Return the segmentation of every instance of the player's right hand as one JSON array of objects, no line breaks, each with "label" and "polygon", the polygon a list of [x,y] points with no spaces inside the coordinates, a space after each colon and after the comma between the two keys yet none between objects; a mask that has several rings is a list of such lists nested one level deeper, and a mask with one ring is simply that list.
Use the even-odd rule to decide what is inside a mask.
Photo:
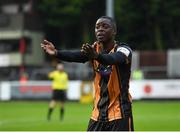
[{"label": "player's right hand", "polygon": [[44,51],[50,55],[56,55],[57,53],[57,51],[54,45],[50,42],[46,40],[43,40],[42,44],[41,42],[41,46],[44,50]]}]

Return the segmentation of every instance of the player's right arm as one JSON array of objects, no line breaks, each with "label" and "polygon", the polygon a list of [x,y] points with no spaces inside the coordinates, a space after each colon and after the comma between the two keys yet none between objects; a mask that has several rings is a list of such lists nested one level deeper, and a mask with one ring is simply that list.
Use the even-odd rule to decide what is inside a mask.
[{"label": "player's right arm", "polygon": [[82,51],[78,50],[70,50],[72,51],[68,50],[70,51],[64,50],[57,50],[54,45],[50,42],[46,40],[45,40],[41,43],[41,47],[45,50],[44,51],[50,55],[56,56],[59,59],[63,61],[74,62],[78,62],[83,63],[88,61],[89,59]]}]

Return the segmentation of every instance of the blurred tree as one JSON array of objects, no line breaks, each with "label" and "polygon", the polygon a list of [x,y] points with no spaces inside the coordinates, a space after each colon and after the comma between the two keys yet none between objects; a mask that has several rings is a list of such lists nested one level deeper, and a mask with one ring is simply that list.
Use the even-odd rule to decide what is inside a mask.
[{"label": "blurred tree", "polygon": [[[76,37],[77,37],[76,32],[73,27],[74,25],[78,24],[80,9],[82,5],[82,3],[78,0],[40,0],[38,4],[39,5],[38,8],[39,12],[41,13],[43,17],[44,27],[46,34],[46,38],[49,39],[54,42],[55,46],[57,47],[66,48],[67,46],[67,40],[71,40],[75,42],[74,37]],[[70,39],[68,37],[71,35],[67,33],[70,27],[75,36]]]},{"label": "blurred tree", "polygon": [[119,32],[121,40],[126,41],[130,41],[130,44],[132,41],[132,47],[135,49],[140,50],[144,50],[144,49],[148,50],[153,49],[160,50],[164,50],[168,48],[176,48],[180,47],[179,45],[180,37],[179,38],[180,32],[179,23],[177,18],[179,18],[180,16],[180,7],[179,9],[180,1],[178,0],[171,0],[173,1],[165,0],[127,0],[126,1],[120,0],[116,0],[115,3],[115,12],[118,23],[118,27],[120,27]]},{"label": "blurred tree", "polygon": [[[47,33],[47,38],[50,37],[51,41],[53,37],[54,39],[55,44],[60,43],[62,44],[60,45],[55,45],[64,48],[74,48],[78,47],[84,42],[91,42],[94,37],[92,34],[94,34],[94,21],[98,16],[102,15],[104,11],[103,6],[105,4],[100,4],[105,2],[102,1],[104,0],[95,1],[97,0],[82,0],[84,1],[76,0],[50,0],[52,1],[46,0],[42,0],[39,2],[39,6],[38,10],[42,15],[44,19],[45,28]],[[92,22],[93,24],[93,30],[91,30],[92,28]],[[103,8],[98,8],[101,7]]]},{"label": "blurred tree", "polygon": [[39,3],[39,8],[46,17],[46,24],[55,27],[63,27],[71,25],[78,22],[78,18],[81,10],[82,2],[78,0],[45,0],[41,0],[40,5]]},{"label": "blurred tree", "polygon": [[[115,16],[117,23],[118,31],[117,40],[124,41],[130,44],[133,49],[140,50],[165,50],[169,48],[180,48],[180,30],[179,26],[180,8],[179,9],[180,1],[178,0],[119,0],[115,0]],[[46,34],[46,38],[48,38],[56,44],[60,48],[76,48],[81,46],[81,44],[87,42],[91,43],[95,40],[94,33],[94,24],[97,18],[105,14],[105,0],[39,0],[37,2],[38,6],[38,10],[43,16],[42,22],[44,22],[44,27]]]}]

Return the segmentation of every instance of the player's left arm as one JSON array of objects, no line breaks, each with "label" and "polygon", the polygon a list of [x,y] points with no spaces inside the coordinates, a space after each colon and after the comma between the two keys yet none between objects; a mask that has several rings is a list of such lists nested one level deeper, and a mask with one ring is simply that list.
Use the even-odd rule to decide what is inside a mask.
[{"label": "player's left arm", "polygon": [[115,64],[127,64],[131,62],[132,54],[132,50],[127,46],[118,46],[116,52],[109,54],[98,54],[97,58],[96,60],[100,62],[102,64],[112,65]]}]

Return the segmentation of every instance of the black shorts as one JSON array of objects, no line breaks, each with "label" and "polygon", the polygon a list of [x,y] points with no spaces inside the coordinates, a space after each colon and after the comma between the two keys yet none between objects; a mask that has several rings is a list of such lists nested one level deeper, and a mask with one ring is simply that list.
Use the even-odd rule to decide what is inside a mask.
[{"label": "black shorts", "polygon": [[62,102],[66,101],[66,90],[53,90],[52,99],[56,101],[62,101]]},{"label": "black shorts", "polygon": [[87,131],[134,131],[133,121],[132,117],[125,117],[127,118],[119,119],[107,122],[103,121],[95,121],[91,119],[90,119]]}]

